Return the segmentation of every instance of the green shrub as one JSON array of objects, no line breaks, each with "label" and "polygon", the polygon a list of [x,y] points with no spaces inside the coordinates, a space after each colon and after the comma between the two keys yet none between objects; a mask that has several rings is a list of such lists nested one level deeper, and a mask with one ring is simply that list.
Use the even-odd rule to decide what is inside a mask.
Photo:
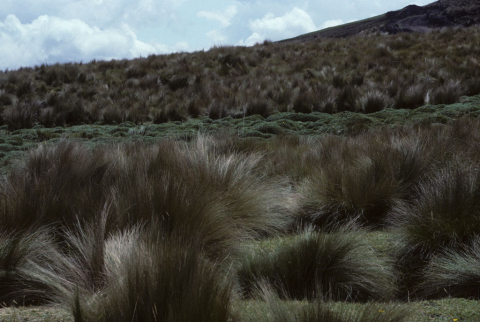
[{"label": "green shrub", "polygon": [[284,129],[278,124],[274,123],[268,123],[264,122],[266,123],[261,124],[254,129],[262,133],[279,135],[280,134],[284,133]]}]

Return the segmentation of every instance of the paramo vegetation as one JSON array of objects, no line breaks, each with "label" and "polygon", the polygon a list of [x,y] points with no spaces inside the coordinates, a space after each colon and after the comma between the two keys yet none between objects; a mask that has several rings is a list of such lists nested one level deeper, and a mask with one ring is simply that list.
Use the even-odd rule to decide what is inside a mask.
[{"label": "paramo vegetation", "polygon": [[95,147],[64,139],[54,144],[39,144],[2,178],[0,205],[1,238],[0,259],[1,301],[7,305],[52,305],[67,310],[76,321],[150,321],[187,319],[193,315],[204,321],[276,321],[281,317],[287,321],[373,321],[405,321],[422,318],[424,310],[411,311],[419,303],[453,297],[480,299],[478,242],[480,237],[479,120],[461,118],[446,125],[402,126],[372,130],[355,135],[283,136],[268,139],[239,137],[234,135],[201,135],[188,141],[171,138],[158,139],[155,143],[112,143]]},{"label": "paramo vegetation", "polygon": [[120,61],[107,61],[36,67],[0,72],[0,304],[0,315],[26,307],[54,309],[62,315],[51,320],[100,321],[226,321],[428,321],[432,319],[479,321],[480,273],[480,28],[474,26],[467,28],[447,28],[425,34],[403,33],[392,35],[370,32],[344,39],[320,39],[304,42],[259,44],[253,47],[218,47],[205,52],[182,53]]},{"label": "paramo vegetation", "polygon": [[230,116],[236,118],[257,114],[267,117],[276,112],[313,112],[336,113],[344,111],[370,113],[386,109],[413,109],[426,104],[448,104],[457,102],[462,95],[472,96],[480,93],[480,71],[478,58],[480,54],[480,29],[476,26],[466,28],[444,28],[425,34],[414,33],[390,35],[372,32],[343,39],[319,39],[305,42],[275,43],[267,41],[252,48],[240,47],[217,47],[205,52],[183,53],[118,61],[97,61],[48,66],[44,65],[0,73],[0,125],[5,124],[12,130],[32,127],[39,124],[48,127],[81,124],[117,124],[128,121],[140,124],[147,122],[162,123],[169,121],[179,121],[206,116],[214,120]]}]

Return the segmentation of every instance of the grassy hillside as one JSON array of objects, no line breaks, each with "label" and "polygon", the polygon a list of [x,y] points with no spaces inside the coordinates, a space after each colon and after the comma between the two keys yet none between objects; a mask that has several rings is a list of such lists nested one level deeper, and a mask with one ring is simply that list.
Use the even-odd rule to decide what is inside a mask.
[{"label": "grassy hillside", "polygon": [[421,32],[423,33],[448,27],[467,27],[480,24],[480,5],[477,0],[439,0],[424,6],[410,5],[402,9],[388,12],[384,14],[357,21],[304,34],[290,39],[282,40],[282,42],[310,41],[317,38],[343,38],[365,33],[369,33],[377,31],[389,34],[396,34],[404,32]]},{"label": "grassy hillside", "polygon": [[369,114],[388,108],[399,109],[414,109],[427,104],[449,104],[458,102],[462,95],[474,96],[480,93],[479,57],[480,53],[480,34],[478,26],[464,29],[447,29],[426,34],[401,34],[388,36],[377,33],[341,39],[330,39],[299,43],[283,44],[266,42],[251,48],[237,47],[221,47],[202,52],[154,56],[132,60],[41,66],[0,73],[0,125],[6,125],[10,131],[40,125],[47,127],[86,124],[119,124],[125,122],[161,124],[170,121],[184,121],[207,116],[215,121],[229,116],[236,119],[258,114],[266,118],[279,112],[324,113],[333,114],[346,111]]},{"label": "grassy hillside", "polygon": [[340,40],[328,39],[295,44],[266,42],[250,48],[223,47],[204,52],[149,57],[132,60],[44,66],[0,72],[0,286],[0,321],[188,321],[194,317],[198,321],[478,321],[480,309],[480,120],[480,29],[474,26],[417,34],[386,35],[370,33]]}]

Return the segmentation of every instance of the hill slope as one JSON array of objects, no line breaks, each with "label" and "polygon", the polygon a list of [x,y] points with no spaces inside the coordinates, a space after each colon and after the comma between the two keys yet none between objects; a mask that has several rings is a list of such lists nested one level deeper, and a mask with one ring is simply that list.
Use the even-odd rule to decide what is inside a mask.
[{"label": "hill slope", "polygon": [[[158,124],[208,118],[214,120],[230,117],[239,119],[258,114],[265,118],[283,112],[309,113],[316,112],[332,114],[349,111],[369,114],[386,109],[415,109],[426,104],[438,105],[457,103],[462,96],[480,95],[480,26],[446,28],[427,33],[413,32],[409,33],[387,34],[377,31],[339,39],[283,43],[264,42],[253,47],[215,47],[208,51],[155,56],[130,60],[94,61],[87,63],[44,65],[12,71],[0,71],[0,126],[12,131],[42,126],[48,128],[88,124],[118,125],[125,122]],[[406,11],[385,14],[410,21],[414,19],[407,12],[416,10],[411,8]],[[450,7],[444,14],[467,10],[463,7]]]},{"label": "hill slope", "polygon": [[467,27],[480,23],[480,5],[479,1],[471,0],[440,0],[425,6],[410,5],[400,10],[388,12],[384,14],[367,19],[354,22],[313,32],[290,39],[284,40],[281,42],[298,41],[305,41],[317,38],[341,38],[363,33],[374,31],[379,31],[394,34],[401,32],[427,32],[437,28],[458,26]]}]

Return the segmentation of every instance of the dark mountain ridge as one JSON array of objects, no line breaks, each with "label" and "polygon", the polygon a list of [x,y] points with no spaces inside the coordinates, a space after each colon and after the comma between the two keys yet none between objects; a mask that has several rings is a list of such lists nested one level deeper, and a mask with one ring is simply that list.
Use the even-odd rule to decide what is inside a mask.
[{"label": "dark mountain ridge", "polygon": [[386,13],[375,17],[317,31],[281,41],[281,42],[298,41],[304,41],[319,38],[342,38],[358,34],[379,31],[384,33],[393,34],[401,32],[428,32],[438,28],[459,26],[460,27],[468,27],[480,23],[480,1],[476,0],[440,0],[425,6],[410,5],[400,10],[392,11]]}]

